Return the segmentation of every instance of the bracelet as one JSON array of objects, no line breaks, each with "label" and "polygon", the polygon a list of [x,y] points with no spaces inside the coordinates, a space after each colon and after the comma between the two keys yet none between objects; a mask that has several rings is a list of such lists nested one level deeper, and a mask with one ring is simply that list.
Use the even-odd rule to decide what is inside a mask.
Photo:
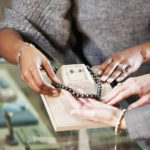
[{"label": "bracelet", "polygon": [[120,123],[124,116],[126,111],[126,109],[123,109],[123,110],[120,115],[116,126],[115,129],[115,135],[118,135],[120,132]]},{"label": "bracelet", "polygon": [[20,70],[21,68],[20,63],[20,59],[21,53],[24,48],[28,46],[33,47],[35,47],[30,43],[25,43],[19,48],[17,58],[17,63]]}]

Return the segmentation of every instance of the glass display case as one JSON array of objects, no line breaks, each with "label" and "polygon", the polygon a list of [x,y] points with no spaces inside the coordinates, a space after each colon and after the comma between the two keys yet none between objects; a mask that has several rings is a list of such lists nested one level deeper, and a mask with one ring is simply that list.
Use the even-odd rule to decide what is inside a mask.
[{"label": "glass display case", "polygon": [[[34,92],[31,88],[26,85],[20,78],[20,71],[17,66],[6,63],[2,63],[4,64],[0,64],[0,79],[5,83],[5,87],[11,89],[13,94],[9,93],[11,97],[12,95],[12,99],[6,99],[0,101],[0,113],[4,109],[8,111],[12,120],[11,119],[11,124],[6,123],[6,124],[0,127],[0,150],[27,150],[31,149],[36,150],[49,150],[53,149],[72,150],[132,150],[141,150],[148,149],[144,141],[135,142],[130,140],[128,135],[126,131],[122,131],[120,135],[116,137],[114,135],[114,128],[108,128],[86,129],[71,131],[55,132],[53,128],[50,120],[47,114],[46,110],[39,94]],[[13,143],[7,136],[11,136],[13,129],[13,138],[17,139],[17,144]],[[0,124],[3,117],[6,122],[7,120],[6,115],[1,113],[0,116]],[[12,111],[14,114],[14,119],[10,112]],[[6,91],[5,95],[9,95],[8,91]],[[26,119],[26,115],[30,118],[30,120]],[[23,120],[15,124],[18,120]],[[15,118],[15,115],[19,117]],[[21,111],[19,110],[21,106]],[[18,113],[20,115],[16,115]]]}]

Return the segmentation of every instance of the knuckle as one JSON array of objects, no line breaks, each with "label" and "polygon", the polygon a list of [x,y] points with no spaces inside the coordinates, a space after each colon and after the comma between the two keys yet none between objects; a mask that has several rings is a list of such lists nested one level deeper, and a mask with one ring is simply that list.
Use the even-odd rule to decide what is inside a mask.
[{"label": "knuckle", "polygon": [[38,85],[41,89],[44,85],[44,83],[43,82],[39,80],[38,83]]},{"label": "knuckle", "polygon": [[48,67],[51,65],[50,61],[46,59],[44,62],[47,68]]},{"label": "knuckle", "polygon": [[28,77],[29,73],[28,71],[24,71],[23,73],[23,77],[26,78]]},{"label": "knuckle", "polygon": [[35,67],[30,67],[29,70],[31,72],[33,72],[34,68]]},{"label": "knuckle", "polygon": [[37,87],[35,90],[37,93],[41,93],[41,89]]}]

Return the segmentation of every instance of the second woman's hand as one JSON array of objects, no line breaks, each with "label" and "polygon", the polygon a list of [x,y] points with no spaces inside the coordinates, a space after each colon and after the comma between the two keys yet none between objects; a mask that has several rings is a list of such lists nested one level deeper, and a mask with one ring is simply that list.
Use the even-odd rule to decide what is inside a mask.
[{"label": "second woman's hand", "polygon": [[128,107],[130,109],[142,106],[150,103],[150,74],[145,74],[147,75],[144,75],[137,77],[130,78],[125,81],[117,86],[109,93],[103,98],[103,102],[108,104],[110,105],[114,105],[121,101],[122,100],[130,96],[138,94],[140,98],[140,99],[133,103]]},{"label": "second woman's hand", "polygon": [[149,60],[150,60],[150,43],[147,43],[143,44],[130,48],[124,50],[116,53],[108,58],[103,64],[93,67],[98,70],[98,74],[101,78],[101,81],[111,83],[115,80],[117,80],[117,82],[119,82],[123,80],[130,74],[134,72],[139,69],[140,66],[145,62]]},{"label": "second woman's hand", "polygon": [[[78,99],[72,96],[68,91],[62,90],[63,92],[66,96],[72,106],[71,114],[76,115],[81,118],[94,121],[97,122],[104,123],[106,125],[115,127],[117,124],[120,114],[123,111],[115,107],[102,103],[90,98],[78,98]],[[125,119],[122,119],[122,121],[120,127],[122,129],[126,129],[126,126]],[[81,92],[80,90],[79,92]]]},{"label": "second woman's hand", "polygon": [[48,59],[35,47],[34,46],[30,47],[31,46],[26,46],[22,51],[20,57],[21,76],[21,79],[27,83],[35,92],[37,92],[41,94],[55,96],[59,95],[58,94],[58,92],[56,88],[55,88],[50,84],[45,81],[42,75],[40,70],[42,69],[45,70],[45,71],[50,79],[55,82],[58,83],[60,83],[59,79],[58,79],[54,73],[50,63]]}]

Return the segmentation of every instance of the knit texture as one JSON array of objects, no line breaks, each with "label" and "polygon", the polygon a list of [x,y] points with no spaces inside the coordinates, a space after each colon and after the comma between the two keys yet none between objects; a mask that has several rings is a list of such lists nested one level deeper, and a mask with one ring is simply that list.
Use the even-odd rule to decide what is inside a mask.
[{"label": "knit texture", "polygon": [[[62,63],[79,63],[83,62],[92,65],[97,65],[103,62],[107,57],[111,55],[115,52],[146,42],[150,40],[150,30],[149,26],[150,10],[150,0],[123,0],[85,0],[87,1],[79,0],[20,0],[12,0],[9,8],[4,8],[3,19],[0,23],[0,28],[9,27],[14,29],[20,33],[32,42],[37,44],[43,52],[44,52],[50,57]],[[72,24],[73,18],[75,20]],[[80,57],[82,53],[83,57]],[[75,21],[76,26],[74,24]]]},{"label": "knit texture", "polygon": [[137,140],[138,139],[145,139],[150,138],[150,114],[149,116],[150,112],[150,104],[143,106],[138,108],[127,111],[126,115],[125,116],[126,122],[128,129],[129,134],[131,139]]}]

